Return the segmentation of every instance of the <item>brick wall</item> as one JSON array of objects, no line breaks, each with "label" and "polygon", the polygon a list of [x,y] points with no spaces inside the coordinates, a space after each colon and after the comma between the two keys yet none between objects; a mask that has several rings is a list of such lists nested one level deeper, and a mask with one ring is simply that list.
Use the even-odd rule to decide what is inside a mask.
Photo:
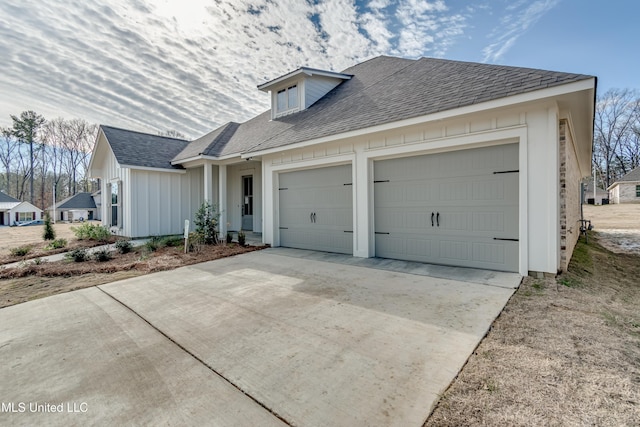
[{"label": "brick wall", "polygon": [[634,183],[622,183],[618,184],[619,192],[619,203],[640,203],[640,198],[636,196],[636,185],[639,185],[640,183]]},{"label": "brick wall", "polygon": [[574,248],[578,240],[580,225],[579,221],[580,217],[580,182],[581,178],[579,170],[577,157],[574,148],[568,124],[566,120],[561,120],[559,124],[559,151],[560,167],[559,176],[560,180],[559,184],[560,192],[559,198],[560,204],[560,271],[566,271]]}]

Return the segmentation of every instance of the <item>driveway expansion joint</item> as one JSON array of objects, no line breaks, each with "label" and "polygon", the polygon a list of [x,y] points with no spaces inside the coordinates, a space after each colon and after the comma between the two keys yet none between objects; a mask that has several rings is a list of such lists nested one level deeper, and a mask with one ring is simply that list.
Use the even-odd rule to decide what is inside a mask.
[{"label": "driveway expansion joint", "polygon": [[199,357],[190,351],[161,330],[148,320],[122,301],[115,297],[99,286],[96,286],[96,288],[121,305],[136,316],[179,348],[208,369],[213,373],[232,386],[268,412],[288,426],[294,427],[294,425],[285,419],[273,410],[249,394],[233,382],[221,374]]}]

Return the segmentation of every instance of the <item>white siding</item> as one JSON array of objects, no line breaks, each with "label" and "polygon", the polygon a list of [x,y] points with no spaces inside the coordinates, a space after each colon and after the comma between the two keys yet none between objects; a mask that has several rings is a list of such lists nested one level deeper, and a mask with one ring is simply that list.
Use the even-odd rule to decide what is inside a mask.
[{"label": "white siding", "polygon": [[526,274],[530,271],[556,273],[560,261],[559,204],[559,186],[558,123],[560,115],[556,103],[549,102],[515,108],[479,113],[470,116],[407,126],[403,128],[364,135],[315,146],[288,150],[263,156],[264,180],[264,242],[275,246],[279,244],[278,235],[277,206],[278,173],[287,171],[340,163],[348,161],[360,166],[354,168],[354,256],[373,256],[372,193],[369,183],[359,183],[355,178],[371,177],[372,161],[396,157],[444,152],[456,149],[480,147],[513,142],[519,144],[519,166],[520,258],[519,273]]},{"label": "white siding", "polygon": [[313,77],[305,79],[304,83],[305,93],[305,98],[304,96],[305,103],[304,108],[308,108],[339,84],[343,80],[322,76],[313,76]]},{"label": "white siding", "polygon": [[194,169],[188,169],[186,174],[155,171],[131,170],[131,177],[130,205],[124,208],[131,216],[130,237],[140,237],[183,233],[184,220],[188,219],[193,222],[196,211],[204,200],[203,183],[203,168]]}]

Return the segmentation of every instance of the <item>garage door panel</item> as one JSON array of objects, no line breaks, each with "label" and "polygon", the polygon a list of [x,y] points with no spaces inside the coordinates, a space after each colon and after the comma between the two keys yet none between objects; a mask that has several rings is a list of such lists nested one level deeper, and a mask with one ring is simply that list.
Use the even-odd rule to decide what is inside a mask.
[{"label": "garage door panel", "polygon": [[324,168],[281,173],[279,179],[279,194],[280,246],[351,254],[353,245],[353,215],[352,204],[351,165],[344,165]]},{"label": "garage door panel", "polygon": [[[519,239],[519,203],[518,144],[512,144],[413,157],[378,161],[374,163],[374,219],[376,256],[436,263],[512,271],[518,271],[518,243],[500,239]],[[434,213],[434,225],[430,219]]]}]

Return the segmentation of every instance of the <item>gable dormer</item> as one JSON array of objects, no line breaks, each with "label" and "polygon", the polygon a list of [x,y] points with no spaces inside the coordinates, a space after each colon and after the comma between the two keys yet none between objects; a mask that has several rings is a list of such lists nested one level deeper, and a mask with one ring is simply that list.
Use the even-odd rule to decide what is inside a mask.
[{"label": "gable dormer", "polygon": [[271,99],[271,118],[273,119],[304,110],[320,99],[343,81],[348,80],[353,76],[346,74],[326,71],[305,67],[301,68],[258,86],[259,90],[270,93]]}]

